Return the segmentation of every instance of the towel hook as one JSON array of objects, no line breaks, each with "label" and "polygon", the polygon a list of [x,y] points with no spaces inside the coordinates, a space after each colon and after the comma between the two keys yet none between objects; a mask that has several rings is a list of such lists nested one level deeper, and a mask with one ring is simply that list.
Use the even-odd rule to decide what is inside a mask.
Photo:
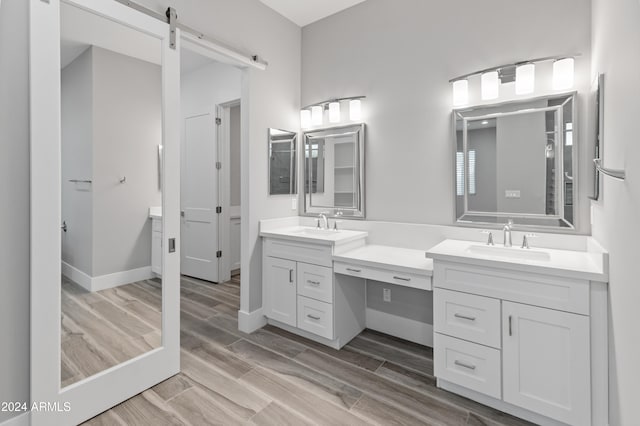
[{"label": "towel hook", "polygon": [[123,176],[123,177],[119,179],[119,182],[122,184],[126,183],[126,178],[127,180],[126,176]]}]

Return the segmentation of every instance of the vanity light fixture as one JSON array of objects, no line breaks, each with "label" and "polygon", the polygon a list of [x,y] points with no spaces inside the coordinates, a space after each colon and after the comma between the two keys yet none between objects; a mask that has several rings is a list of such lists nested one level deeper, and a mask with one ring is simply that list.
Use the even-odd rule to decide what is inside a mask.
[{"label": "vanity light fixture", "polygon": [[330,123],[334,124],[342,122],[341,105],[342,101],[349,101],[349,120],[357,122],[362,121],[362,104],[361,100],[366,96],[354,96],[350,97],[332,99],[309,105],[301,109],[300,114],[301,128],[305,129],[324,125],[324,111],[328,109],[328,119]]},{"label": "vanity light fixture", "polygon": [[499,77],[497,69],[496,71],[492,71],[486,72],[481,75],[481,90],[482,100],[490,100],[498,98],[499,94],[499,88],[500,82]]},{"label": "vanity light fixture", "polygon": [[458,107],[463,106],[469,103],[469,86],[468,78],[481,75],[481,94],[482,100],[492,100],[498,98],[500,94],[500,85],[515,82],[515,95],[526,95],[535,92],[535,67],[537,63],[553,61],[553,80],[552,89],[557,90],[563,90],[570,89],[574,83],[574,66],[575,60],[580,54],[546,57],[522,61],[490,68],[462,75],[449,80],[453,87],[453,106]]},{"label": "vanity light fixture", "polygon": [[300,111],[300,114],[301,128],[306,129],[311,127],[311,111],[308,109],[304,109]]},{"label": "vanity light fixture", "polygon": [[462,79],[453,82],[453,106],[462,106],[468,103],[468,79]]},{"label": "vanity light fixture", "polygon": [[515,92],[518,95],[523,95],[533,93],[535,88],[535,64],[531,63],[526,63],[516,67]]},{"label": "vanity light fixture", "polygon": [[349,112],[350,120],[353,121],[362,121],[361,100],[359,99],[352,99],[349,103]]},{"label": "vanity light fixture", "polygon": [[573,87],[574,81],[574,58],[569,57],[567,58],[563,58],[555,61],[553,65],[553,90],[562,90],[569,89]]},{"label": "vanity light fixture", "polygon": [[311,121],[314,126],[318,126],[323,124],[323,106],[319,105],[316,105],[311,107]]},{"label": "vanity light fixture", "polygon": [[329,103],[329,122],[332,123],[339,123],[341,119],[340,102],[336,101],[334,102]]}]

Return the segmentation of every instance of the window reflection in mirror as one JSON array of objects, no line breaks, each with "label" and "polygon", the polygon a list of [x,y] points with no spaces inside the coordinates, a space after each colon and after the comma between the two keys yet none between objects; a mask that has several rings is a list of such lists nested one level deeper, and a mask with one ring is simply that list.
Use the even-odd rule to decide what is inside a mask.
[{"label": "window reflection in mirror", "polygon": [[162,144],[162,61],[161,40],[65,2],[61,2],[61,127],[62,131],[61,170],[62,229],[61,326],[61,388],[73,384],[161,346],[162,282],[159,275],[162,271],[160,252],[153,253],[153,242],[160,244],[162,233],[162,193],[157,182],[161,165],[158,159],[158,146]]},{"label": "window reflection in mirror", "polygon": [[501,224],[512,218],[517,225],[539,227],[549,226],[573,229],[574,220],[574,167],[576,140],[574,132],[574,95],[562,95],[552,97],[494,105],[489,105],[455,112],[456,152],[455,156],[456,202],[456,217],[459,224]]}]

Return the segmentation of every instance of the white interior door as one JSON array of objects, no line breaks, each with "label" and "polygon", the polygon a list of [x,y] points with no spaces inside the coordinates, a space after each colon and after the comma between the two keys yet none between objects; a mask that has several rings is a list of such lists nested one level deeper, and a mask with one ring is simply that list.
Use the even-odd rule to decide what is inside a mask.
[{"label": "white interior door", "polygon": [[213,112],[184,118],[184,135],[182,147],[182,191],[181,195],[182,211],[182,219],[181,223],[182,239],[181,273],[186,275],[213,282],[219,282],[219,241],[218,230],[220,214],[215,210],[219,204],[219,174],[216,164],[218,160],[217,128],[215,114]]},{"label": "white interior door", "polygon": [[[170,47],[170,28],[168,24],[112,0],[30,0],[30,65],[31,185],[31,404],[47,402],[48,410],[31,410],[31,425],[76,425],[180,372],[179,294],[179,198],[180,194],[179,103],[179,49],[180,35],[178,29],[175,48]],[[88,38],[82,49],[96,48],[113,51],[120,50],[124,56],[134,57],[123,51],[142,46],[131,41],[130,36],[151,40],[159,67],[158,90],[162,92],[154,113],[163,118],[157,122],[156,144],[163,144],[162,185],[162,253],[161,338],[157,347],[67,386],[61,385],[62,341],[61,306],[64,299],[61,295],[61,185],[78,184],[71,180],[61,181],[61,91],[61,35],[61,27]],[[129,174],[127,179],[121,180],[120,170],[110,169],[110,174],[103,182],[79,181],[90,186],[92,194],[97,195],[102,184],[114,191],[130,189],[141,182],[135,174]],[[72,10],[73,16],[81,18],[73,25],[61,26],[64,8]],[[117,25],[122,37],[105,36],[104,28]],[[98,351],[76,357],[82,361],[91,361],[104,354]],[[95,330],[102,323],[76,319],[75,325],[79,327],[89,324]],[[145,149],[143,153],[155,159],[155,151]],[[115,47],[108,49],[103,43],[115,43]],[[116,345],[120,342],[115,338],[110,341]],[[82,175],[75,178],[88,179]],[[157,189],[157,168],[155,176]]]}]

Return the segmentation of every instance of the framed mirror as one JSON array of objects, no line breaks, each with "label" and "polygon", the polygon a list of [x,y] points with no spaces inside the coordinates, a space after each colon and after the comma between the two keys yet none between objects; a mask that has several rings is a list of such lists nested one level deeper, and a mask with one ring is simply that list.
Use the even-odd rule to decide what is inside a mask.
[{"label": "framed mirror", "polygon": [[269,165],[269,194],[274,195],[297,194],[297,188],[297,133],[279,129],[269,128],[268,133]]},{"label": "framed mirror", "polygon": [[365,217],[364,166],[365,124],[355,124],[311,131],[304,133],[304,174],[304,214],[316,216],[320,213],[325,213],[329,215],[361,219]]},{"label": "framed mirror", "polygon": [[[31,412],[31,424],[78,424],[179,372],[179,186],[179,53],[170,47],[169,25],[111,0],[52,0],[31,2],[31,221],[31,400],[59,404],[64,410]],[[159,239],[162,250],[152,254],[153,239]],[[159,144],[164,155],[158,156]]]},{"label": "framed mirror", "polygon": [[455,153],[454,160],[455,180],[455,222],[462,225],[479,226],[501,225],[512,219],[517,226],[537,228],[575,229],[577,194],[577,114],[575,93],[565,94],[454,111]]}]

